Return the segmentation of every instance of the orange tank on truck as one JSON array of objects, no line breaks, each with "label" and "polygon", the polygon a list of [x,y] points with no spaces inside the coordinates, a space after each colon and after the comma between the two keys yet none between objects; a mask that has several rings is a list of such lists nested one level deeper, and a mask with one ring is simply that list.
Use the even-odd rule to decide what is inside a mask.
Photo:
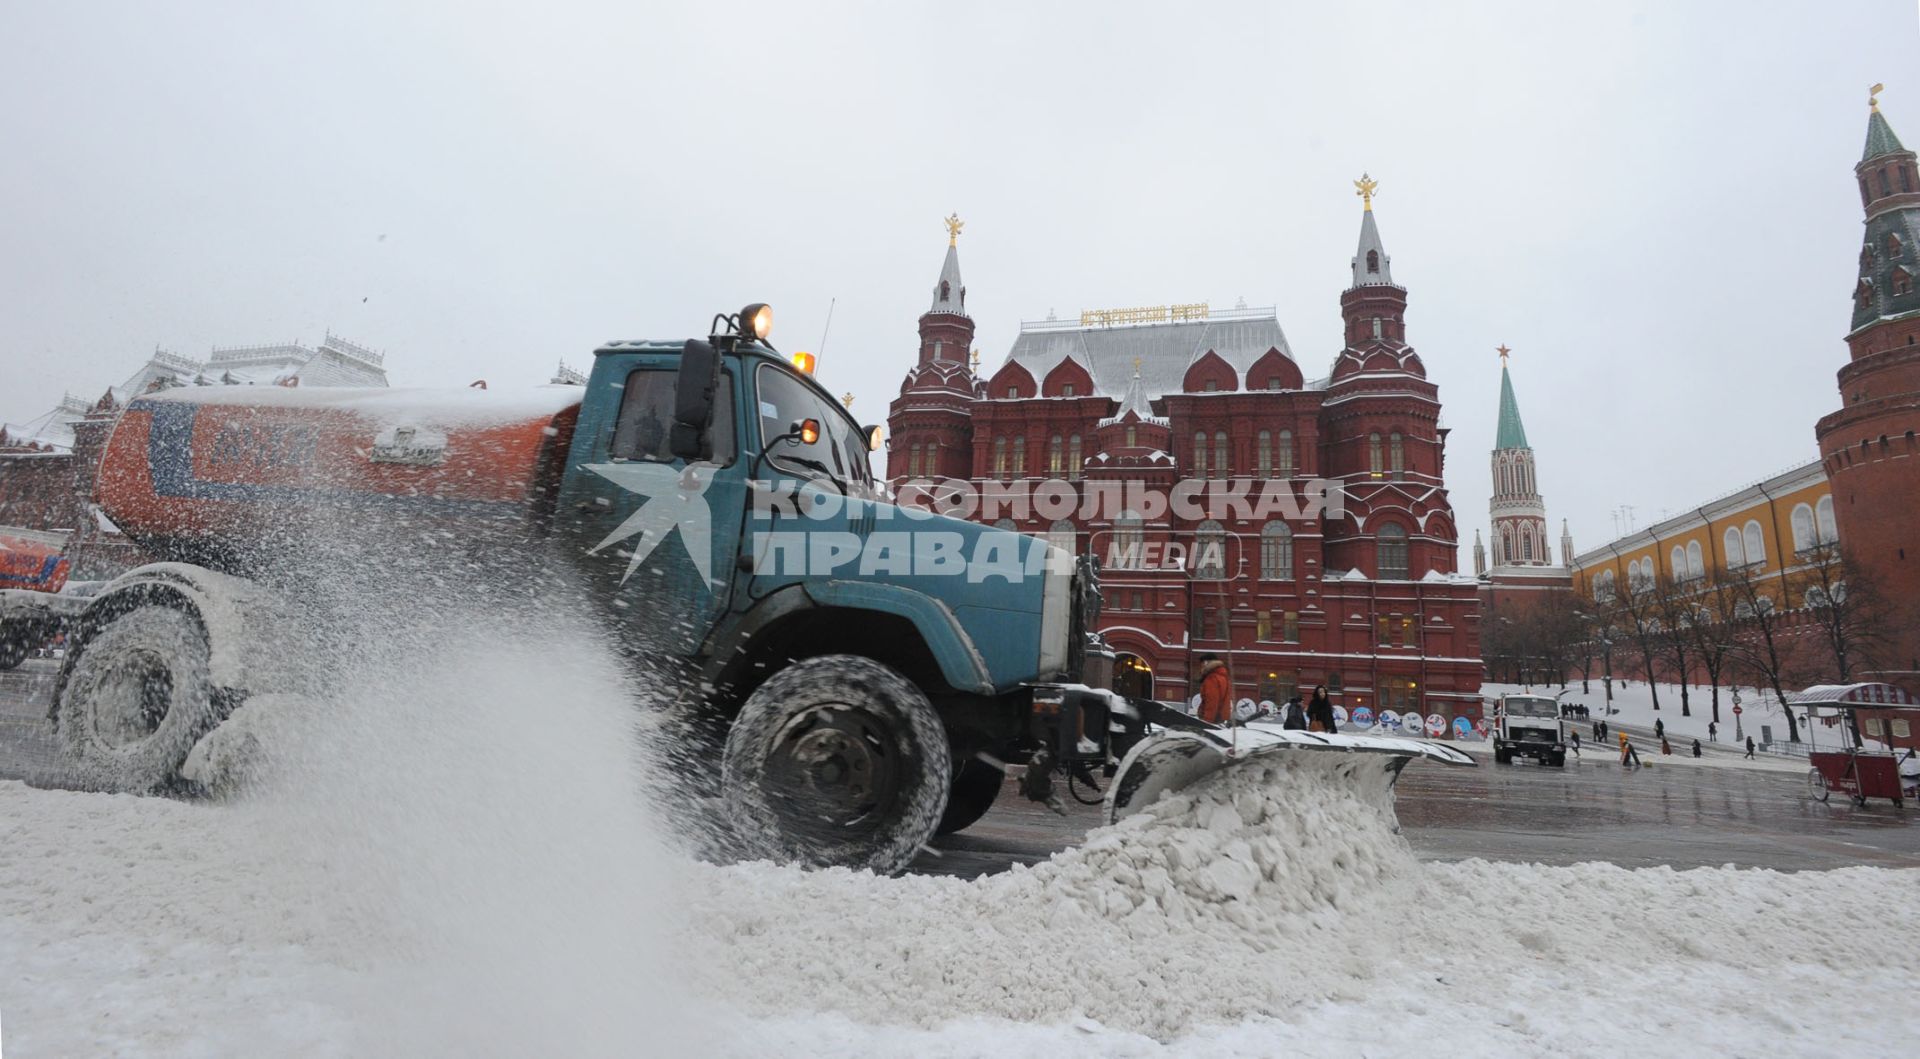
[{"label": "orange tank on truck", "polygon": [[511,393],[470,390],[431,391],[262,388],[183,388],[136,398],[119,421],[104,451],[96,488],[98,503],[123,531],[155,554],[195,556],[205,560],[248,554],[315,518],[481,526],[507,533],[522,532],[547,517],[578,414],[581,387],[552,386]]}]

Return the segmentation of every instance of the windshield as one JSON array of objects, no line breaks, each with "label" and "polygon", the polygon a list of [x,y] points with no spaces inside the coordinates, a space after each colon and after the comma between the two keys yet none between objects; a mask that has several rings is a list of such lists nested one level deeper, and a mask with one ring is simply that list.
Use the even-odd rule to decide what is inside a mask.
[{"label": "windshield", "polygon": [[[787,470],[815,477],[827,477],[852,486],[864,487],[872,483],[864,434],[837,403],[825,398],[802,379],[778,365],[762,363],[757,373],[757,405],[762,441],[770,458]],[[807,419],[815,419],[821,426],[819,437],[810,444],[795,435],[774,443],[774,439],[794,433],[796,425]]]},{"label": "windshield", "polygon": [[1509,696],[1504,699],[1506,711],[1509,717],[1557,717],[1559,713],[1558,705],[1553,699],[1530,696]]}]

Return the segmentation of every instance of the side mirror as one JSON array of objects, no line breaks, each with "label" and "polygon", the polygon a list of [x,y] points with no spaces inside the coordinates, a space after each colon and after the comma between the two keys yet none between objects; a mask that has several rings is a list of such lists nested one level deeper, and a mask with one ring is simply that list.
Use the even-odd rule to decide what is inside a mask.
[{"label": "side mirror", "polygon": [[670,451],[674,457],[690,460],[711,460],[713,453],[712,430],[718,391],[721,380],[721,358],[709,342],[691,338],[685,343],[676,381],[675,410],[669,441]]}]

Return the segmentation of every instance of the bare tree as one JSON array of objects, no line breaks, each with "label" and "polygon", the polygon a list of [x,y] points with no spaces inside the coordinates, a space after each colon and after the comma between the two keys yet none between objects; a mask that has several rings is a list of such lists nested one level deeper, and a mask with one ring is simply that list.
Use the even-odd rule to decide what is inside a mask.
[{"label": "bare tree", "polygon": [[1861,671],[1877,668],[1893,641],[1895,616],[1876,580],[1864,570],[1835,542],[1827,541],[1798,553],[1803,565],[1800,579],[1805,604],[1819,629],[1830,656],[1833,677],[1840,683],[1852,682]]},{"label": "bare tree", "polygon": [[1692,651],[1708,678],[1710,689],[1711,719],[1716,725],[1720,723],[1720,691],[1731,663],[1736,656],[1733,640],[1738,630],[1740,594],[1729,582],[1722,571],[1711,571],[1695,592],[1696,620],[1690,627],[1693,637]]},{"label": "bare tree", "polygon": [[1786,717],[1790,742],[1800,741],[1798,726],[1791,710],[1786,707],[1786,676],[1790,658],[1789,633],[1783,626],[1783,612],[1765,589],[1772,579],[1762,579],[1755,564],[1723,570],[1718,576],[1730,602],[1729,651],[1736,663],[1754,676],[1755,682],[1771,688]]},{"label": "bare tree", "polygon": [[1641,658],[1649,684],[1654,711],[1660,710],[1657,682],[1656,660],[1663,642],[1660,632],[1655,586],[1650,578],[1630,577],[1625,591],[1616,593],[1614,614],[1625,637],[1632,642]]},{"label": "bare tree", "polygon": [[1672,665],[1679,684],[1682,716],[1691,716],[1689,692],[1690,664],[1698,621],[1692,581],[1682,581],[1663,575],[1657,578],[1648,593],[1655,620],[1655,639],[1658,655]]}]

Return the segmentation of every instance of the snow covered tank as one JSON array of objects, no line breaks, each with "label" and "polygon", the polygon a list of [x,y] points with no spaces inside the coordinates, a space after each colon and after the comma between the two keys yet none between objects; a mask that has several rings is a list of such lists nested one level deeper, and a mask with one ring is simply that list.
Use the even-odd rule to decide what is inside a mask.
[{"label": "snow covered tank", "polygon": [[464,538],[524,539],[544,534],[581,400],[581,387],[555,386],[515,392],[258,387],[184,388],[142,396],[131,402],[104,449],[96,495],[102,508],[128,536],[156,555],[235,573],[259,567],[305,547],[312,529],[329,525],[454,529]]}]

